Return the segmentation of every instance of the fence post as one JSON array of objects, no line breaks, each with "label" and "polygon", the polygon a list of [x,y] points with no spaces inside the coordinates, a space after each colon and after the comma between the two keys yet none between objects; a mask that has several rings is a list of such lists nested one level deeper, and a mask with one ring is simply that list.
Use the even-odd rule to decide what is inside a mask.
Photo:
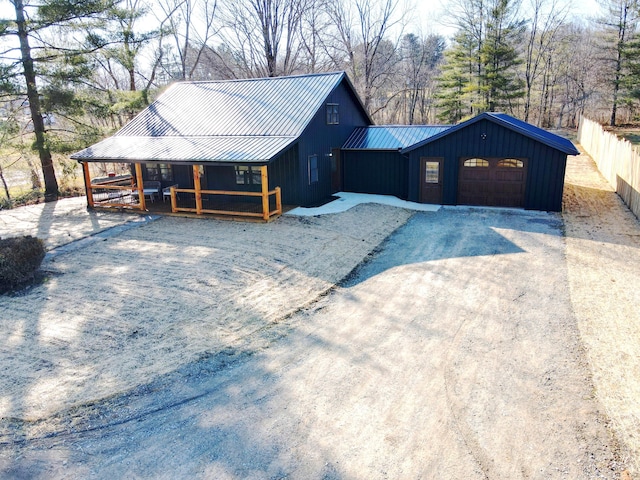
[{"label": "fence post", "polygon": [[174,185],[170,187],[170,191],[171,205],[172,213],[176,213],[177,211],[177,196]]}]

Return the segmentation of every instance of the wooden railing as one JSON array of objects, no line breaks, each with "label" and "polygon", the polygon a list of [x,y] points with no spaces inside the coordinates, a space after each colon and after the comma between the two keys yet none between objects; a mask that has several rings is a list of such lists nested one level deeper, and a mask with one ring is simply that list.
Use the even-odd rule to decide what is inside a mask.
[{"label": "wooden railing", "polygon": [[[142,210],[146,209],[141,178],[142,178],[142,172],[140,163],[135,165],[136,178],[138,179],[137,186],[132,185],[132,177],[109,180],[103,181],[99,183],[92,183],[91,181],[88,162],[82,162],[84,175],[88,206],[93,207],[97,205],[101,207],[130,208]],[[134,189],[138,189],[138,201],[135,201],[132,193]],[[100,198],[102,193],[106,198]]]},{"label": "wooden railing", "polygon": [[[189,189],[170,187],[172,213],[183,212],[188,212],[200,214],[206,213],[213,214],[261,218],[267,220],[272,216],[282,214],[282,210],[281,191],[280,187],[275,187],[274,190],[262,192],[229,191],[221,190],[209,190]],[[242,211],[227,209],[209,209],[203,207],[202,195],[216,195],[254,197],[262,197],[261,212],[256,212]],[[192,193],[195,197],[195,208],[178,206],[178,193]],[[275,209],[270,211],[269,202],[269,197],[275,195]]]}]

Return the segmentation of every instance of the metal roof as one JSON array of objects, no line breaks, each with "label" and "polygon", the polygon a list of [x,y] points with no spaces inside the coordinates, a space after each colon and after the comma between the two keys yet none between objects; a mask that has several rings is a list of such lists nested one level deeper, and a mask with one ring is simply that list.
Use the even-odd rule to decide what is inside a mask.
[{"label": "metal roof", "polygon": [[390,125],[388,126],[378,126],[358,127],[347,140],[343,146],[343,149],[352,150],[397,150],[411,146],[452,127],[441,125],[437,126],[421,125]]},{"label": "metal roof", "polygon": [[442,138],[477,122],[485,119],[501,125],[509,129],[547,145],[568,155],[578,155],[579,152],[571,141],[552,133],[503,113],[490,112],[486,112],[479,115],[415,144],[403,149],[401,153],[405,153]]},{"label": "metal roof", "polygon": [[128,161],[192,162],[220,162],[265,163],[296,141],[296,137],[268,136],[256,137],[244,136],[186,137],[114,136],[106,139],[73,155],[72,158],[77,160]]},{"label": "metal roof", "polygon": [[112,160],[131,161],[135,160],[158,161],[164,160],[183,161],[265,161],[280,153],[278,146],[286,147],[300,136],[324,103],[331,92],[344,80],[352,87],[345,72],[332,73],[242,80],[176,83],[112,137],[71,156],[78,160]]},{"label": "metal roof", "polygon": [[570,140],[538,127],[503,113],[495,113],[491,112],[486,114],[496,119],[501,123],[508,127],[534,139],[538,140],[569,155],[579,155],[579,152]]}]

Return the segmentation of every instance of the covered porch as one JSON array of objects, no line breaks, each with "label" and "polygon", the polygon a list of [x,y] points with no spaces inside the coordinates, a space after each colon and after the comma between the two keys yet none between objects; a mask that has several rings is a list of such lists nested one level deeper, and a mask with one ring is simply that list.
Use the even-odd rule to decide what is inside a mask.
[{"label": "covered porch", "polygon": [[179,164],[147,162],[100,164],[100,168],[91,168],[96,162],[80,160],[83,170],[89,208],[123,209],[164,214],[185,214],[227,216],[258,219],[267,221],[283,213],[280,187],[269,188],[268,165],[239,164],[210,166],[201,164]]}]

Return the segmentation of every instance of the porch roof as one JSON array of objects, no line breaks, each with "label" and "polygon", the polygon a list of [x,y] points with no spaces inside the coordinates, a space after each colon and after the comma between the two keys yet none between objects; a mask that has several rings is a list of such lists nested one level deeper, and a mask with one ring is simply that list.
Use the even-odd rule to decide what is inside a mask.
[{"label": "porch roof", "polygon": [[223,163],[262,164],[267,163],[279,153],[290,146],[298,139],[294,136],[135,136],[115,135],[72,155],[72,159],[83,161],[130,163],[137,162],[199,163]]}]

